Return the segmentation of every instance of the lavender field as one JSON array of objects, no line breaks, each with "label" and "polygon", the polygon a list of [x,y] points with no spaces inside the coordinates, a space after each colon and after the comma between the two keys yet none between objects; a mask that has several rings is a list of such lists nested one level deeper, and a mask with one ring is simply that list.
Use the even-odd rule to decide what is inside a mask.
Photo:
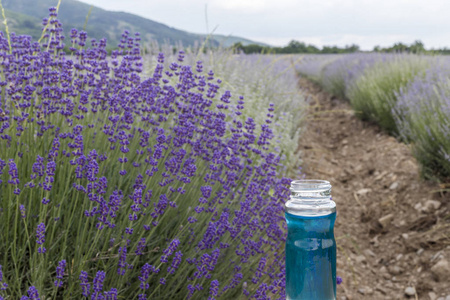
[{"label": "lavender field", "polygon": [[421,163],[423,175],[429,178],[448,178],[450,174],[450,76],[449,61],[446,57],[397,54],[360,53],[358,54],[322,56],[318,55],[308,57],[302,62],[297,65],[298,72],[323,86],[325,90],[335,95],[348,100],[357,114],[363,119],[376,122],[383,128],[406,143],[410,144],[415,157]]},{"label": "lavender field", "polygon": [[[300,162],[297,145],[306,104],[296,85],[295,60],[285,57],[241,56],[225,51],[205,54],[187,49],[175,55],[156,51],[142,58],[139,33],[124,32],[117,50],[108,55],[105,40],[91,40],[86,32],[74,29],[64,38],[56,9],[51,7],[49,17],[43,20],[43,37],[37,42],[29,36],[0,32],[0,299],[284,299],[285,266],[284,257],[285,229],[283,204],[289,193],[290,176],[297,174]],[[63,51],[65,44],[70,47],[69,55]]]}]

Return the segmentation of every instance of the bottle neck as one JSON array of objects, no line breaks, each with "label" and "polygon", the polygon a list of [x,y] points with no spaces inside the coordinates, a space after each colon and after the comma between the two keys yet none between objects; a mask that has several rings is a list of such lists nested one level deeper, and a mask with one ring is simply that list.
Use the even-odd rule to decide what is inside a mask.
[{"label": "bottle neck", "polygon": [[328,181],[320,180],[298,180],[291,182],[291,188],[290,186],[291,194],[290,199],[286,202],[285,207],[287,213],[300,216],[323,216],[336,212],[336,205],[334,201],[332,201],[331,194],[331,185]]}]

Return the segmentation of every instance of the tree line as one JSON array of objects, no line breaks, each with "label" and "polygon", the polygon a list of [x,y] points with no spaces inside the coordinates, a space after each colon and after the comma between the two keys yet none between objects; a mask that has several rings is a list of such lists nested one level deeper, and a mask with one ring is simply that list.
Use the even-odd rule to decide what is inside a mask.
[{"label": "tree line", "polygon": [[[232,48],[239,52],[247,54],[257,53],[262,54],[300,54],[298,53],[307,54],[333,54],[348,53],[361,52],[360,48],[357,44],[348,45],[343,47],[333,46],[325,46],[319,48],[311,44],[307,44],[300,41],[293,40],[289,42],[287,46],[281,47],[264,46],[257,44],[252,44],[244,45],[240,42],[233,44]],[[390,47],[385,47],[375,46],[372,51],[364,51],[367,52],[394,53],[432,54],[450,54],[450,49],[448,48],[426,50],[424,44],[418,40],[409,45],[399,42]]]}]

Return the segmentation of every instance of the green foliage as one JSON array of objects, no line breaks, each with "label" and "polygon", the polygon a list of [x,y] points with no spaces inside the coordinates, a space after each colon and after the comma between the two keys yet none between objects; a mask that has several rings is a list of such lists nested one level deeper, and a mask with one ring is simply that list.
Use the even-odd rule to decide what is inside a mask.
[{"label": "green foliage", "polygon": [[[430,105],[425,109],[423,109],[419,112],[411,113],[403,122],[402,126],[407,126],[410,131],[410,138],[412,138],[412,147],[413,153],[421,166],[423,176],[431,178],[450,178],[450,135],[449,127],[450,121],[450,110],[447,103],[443,103],[440,93],[444,92],[448,98],[450,95],[450,81],[443,83],[439,83],[435,85],[436,90],[435,95],[432,99],[422,99],[426,102],[433,103],[436,109],[430,109]],[[441,108],[447,105],[446,111]],[[445,133],[441,130],[445,128]]]},{"label": "green foliage", "polygon": [[437,178],[450,178],[450,75],[448,67],[444,60],[427,70],[426,76],[418,76],[404,89],[398,95],[398,102],[394,111],[394,115],[400,132],[403,139],[411,144],[414,155],[421,165],[422,174],[426,177]]},{"label": "green foliage", "polygon": [[339,65],[337,70],[332,70],[335,72],[330,76],[327,71],[327,66],[325,66],[324,71],[321,75],[320,82],[325,90],[330,93],[339,97],[342,99],[346,99],[346,94],[345,94],[347,86],[346,85],[346,69],[347,65],[343,64],[344,65]]},{"label": "green foliage", "polygon": [[347,96],[352,106],[363,119],[371,120],[377,122],[382,128],[391,133],[398,134],[398,130],[396,124],[392,111],[396,103],[396,94],[401,88],[406,86],[419,72],[423,72],[430,66],[431,61],[425,57],[415,56],[399,56],[390,61],[377,63],[371,67],[367,68],[361,76],[355,80],[353,84],[348,88]]},{"label": "green foliage", "polygon": [[287,46],[283,47],[275,47],[265,46],[254,44],[244,45],[241,43],[235,43],[232,48],[243,52],[246,54],[258,53],[259,54],[265,54],[269,53],[274,54],[297,54],[301,53],[308,54],[317,54],[322,53],[322,54],[345,53],[351,53],[359,51],[359,46],[356,45],[346,46],[342,48],[335,46],[324,46],[323,49],[320,49],[315,46],[310,44],[308,45],[303,42],[292,40]]},{"label": "green foliage", "polygon": [[416,40],[414,43],[409,46],[403,43],[399,42],[400,43],[395,43],[393,46],[385,48],[381,48],[380,46],[375,46],[373,50],[374,52],[395,53],[404,53],[421,54],[430,53],[433,51],[427,51],[424,46],[424,45],[420,40]]}]

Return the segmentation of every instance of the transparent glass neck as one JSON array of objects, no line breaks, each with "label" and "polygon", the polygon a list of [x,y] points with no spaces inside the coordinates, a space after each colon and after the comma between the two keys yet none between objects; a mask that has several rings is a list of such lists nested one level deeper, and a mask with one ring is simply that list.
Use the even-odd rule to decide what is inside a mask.
[{"label": "transparent glass neck", "polygon": [[294,215],[305,216],[321,216],[330,214],[336,212],[336,206],[335,202],[331,200],[331,186],[330,182],[323,180],[297,180],[291,182],[291,188],[290,186],[291,194],[290,199],[285,203],[286,212]]}]

